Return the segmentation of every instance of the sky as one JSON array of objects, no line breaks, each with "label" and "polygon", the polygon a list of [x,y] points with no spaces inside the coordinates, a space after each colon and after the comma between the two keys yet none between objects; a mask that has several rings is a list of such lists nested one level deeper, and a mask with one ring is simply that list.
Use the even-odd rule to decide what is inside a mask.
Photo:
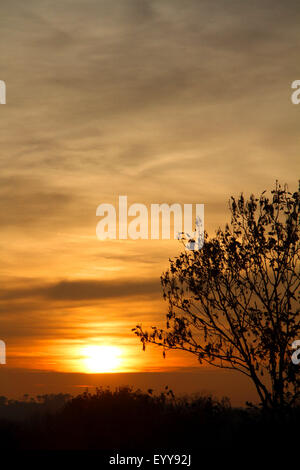
[{"label": "sky", "polygon": [[0,269],[0,336],[7,344],[7,365],[0,367],[61,372],[89,372],[84,354],[87,348],[97,346],[113,348],[120,356],[116,372],[145,372],[170,371],[197,366],[196,358],[173,352],[163,361],[160,350],[151,347],[144,354],[131,329],[138,323],[147,326],[164,324],[167,306],[162,300],[159,277],[168,266],[168,259],[177,256],[182,247],[176,240],[121,240],[101,241],[96,238],[96,207],[102,203],[116,204],[119,195],[127,195],[129,203],[205,203],[205,229],[211,234],[230,219],[227,204],[231,195],[258,193],[272,188],[276,179],[296,190],[299,167],[299,107],[291,103],[291,83],[299,78],[300,6],[298,0],[264,0],[249,2],[233,0],[92,0],[28,1],[11,0],[1,2],[0,29],[0,79],[7,83],[7,105],[0,105],[0,225],[1,264]]}]

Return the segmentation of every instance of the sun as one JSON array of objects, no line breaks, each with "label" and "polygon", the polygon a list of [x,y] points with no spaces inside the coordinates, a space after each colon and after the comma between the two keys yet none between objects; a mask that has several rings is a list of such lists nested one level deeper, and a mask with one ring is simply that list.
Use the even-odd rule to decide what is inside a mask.
[{"label": "sun", "polygon": [[122,352],[120,348],[112,346],[106,346],[87,346],[82,350],[82,354],[85,368],[86,372],[93,373],[105,373],[114,372],[118,371],[122,362],[122,357],[121,359]]}]

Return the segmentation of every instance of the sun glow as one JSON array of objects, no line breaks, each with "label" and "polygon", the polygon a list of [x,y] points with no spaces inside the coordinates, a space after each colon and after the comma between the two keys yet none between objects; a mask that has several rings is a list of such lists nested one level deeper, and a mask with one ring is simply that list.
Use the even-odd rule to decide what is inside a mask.
[{"label": "sun glow", "polygon": [[82,354],[84,363],[85,370],[90,373],[102,373],[117,372],[120,368],[122,361],[122,352],[120,348],[112,346],[87,346],[82,350]]}]

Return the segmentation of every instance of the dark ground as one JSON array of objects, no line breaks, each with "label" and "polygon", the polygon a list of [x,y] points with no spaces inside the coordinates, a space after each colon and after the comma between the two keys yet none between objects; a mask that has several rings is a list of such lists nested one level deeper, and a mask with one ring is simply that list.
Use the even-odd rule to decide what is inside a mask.
[{"label": "dark ground", "polygon": [[35,398],[25,396],[22,401],[8,400],[4,397],[0,397],[0,450],[118,450],[126,452],[139,450],[148,451],[173,449],[184,452],[201,448],[225,449],[236,448],[256,449],[257,447],[288,448],[298,447],[297,422],[300,423],[300,409],[286,410],[279,416],[264,412],[256,408],[233,408],[227,399],[217,400],[209,396],[176,398],[168,388],[158,395],[153,394],[151,390],[147,393],[126,388],[121,388],[114,391],[107,389],[98,389],[96,394],[85,393],[75,397],[63,394],[39,396]]}]

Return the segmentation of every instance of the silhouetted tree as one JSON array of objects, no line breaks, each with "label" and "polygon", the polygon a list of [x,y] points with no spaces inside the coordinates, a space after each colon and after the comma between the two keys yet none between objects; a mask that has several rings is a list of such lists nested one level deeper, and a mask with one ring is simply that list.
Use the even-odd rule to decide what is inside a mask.
[{"label": "silhouetted tree", "polygon": [[254,384],[264,408],[279,409],[296,404],[300,392],[299,367],[291,362],[293,340],[300,339],[299,300],[299,191],[293,194],[277,183],[270,197],[265,196],[265,190],[258,199],[253,195],[247,201],[242,194],[237,201],[233,196],[229,203],[231,222],[224,230],[219,229],[213,238],[209,238],[206,232],[204,245],[201,251],[183,251],[180,256],[170,261],[170,267],[161,277],[164,297],[170,303],[165,330],[155,327],[149,332],[143,330],[141,324],[132,330],[142,341],[144,350],[147,343],[153,343],[162,346],[164,355],[166,350],[175,349],[187,351],[195,355],[200,362],[204,361],[217,367],[237,370],[250,378]]}]

